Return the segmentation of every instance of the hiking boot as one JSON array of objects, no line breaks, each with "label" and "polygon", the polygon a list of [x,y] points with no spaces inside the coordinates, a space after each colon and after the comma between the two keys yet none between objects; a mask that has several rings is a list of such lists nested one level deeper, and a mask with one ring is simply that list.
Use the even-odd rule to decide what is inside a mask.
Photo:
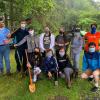
[{"label": "hiking boot", "polygon": [[98,91],[98,87],[94,87],[90,90],[93,92],[94,92]]},{"label": "hiking boot", "polygon": [[55,81],[55,86],[58,86],[58,81]]},{"label": "hiking boot", "polygon": [[32,82],[33,80],[34,84],[37,80],[37,76],[35,75],[34,74]]}]

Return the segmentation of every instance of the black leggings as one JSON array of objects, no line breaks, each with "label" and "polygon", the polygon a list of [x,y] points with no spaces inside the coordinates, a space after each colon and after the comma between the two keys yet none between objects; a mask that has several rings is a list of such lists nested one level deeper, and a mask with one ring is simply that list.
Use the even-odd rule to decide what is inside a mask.
[{"label": "black leggings", "polygon": [[17,66],[17,71],[20,72],[21,71],[21,67],[24,73],[27,69],[26,64],[27,62],[26,57],[25,50],[20,50],[16,49],[15,52],[15,58]]},{"label": "black leggings", "polygon": [[28,58],[30,65],[31,63],[32,68],[34,68],[34,53],[32,52],[33,53],[28,53]]}]

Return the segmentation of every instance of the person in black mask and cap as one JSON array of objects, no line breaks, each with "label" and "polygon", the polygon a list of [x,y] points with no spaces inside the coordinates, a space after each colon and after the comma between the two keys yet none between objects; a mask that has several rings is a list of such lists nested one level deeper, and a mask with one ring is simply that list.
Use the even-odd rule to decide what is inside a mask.
[{"label": "person in black mask and cap", "polygon": [[62,26],[59,31],[59,35],[57,35],[55,40],[56,44],[55,42],[56,48],[56,55],[60,54],[59,53],[59,50],[63,47],[65,50],[65,52],[69,43],[66,38],[64,28]]}]

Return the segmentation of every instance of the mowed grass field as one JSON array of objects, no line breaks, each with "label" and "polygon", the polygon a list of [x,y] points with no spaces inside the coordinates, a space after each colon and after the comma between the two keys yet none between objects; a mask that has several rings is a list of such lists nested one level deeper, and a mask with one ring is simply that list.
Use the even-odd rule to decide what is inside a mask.
[{"label": "mowed grass field", "polygon": [[[85,98],[85,95],[84,94],[90,93],[90,88],[93,86],[87,81],[81,80],[79,77],[78,79],[73,81],[73,85],[72,85],[71,89],[67,89],[65,83],[64,79],[59,79],[59,85],[58,87],[54,86],[54,82],[49,80],[44,77],[42,77],[42,80],[41,80],[36,83],[36,92],[32,94],[33,93],[30,93],[28,88],[29,82],[29,77],[24,78],[22,79],[20,75],[21,74],[16,74],[16,65],[14,57],[14,51],[11,51],[11,57],[10,55],[11,63],[11,71],[13,74],[12,76],[8,76],[4,75],[5,76],[0,76],[0,100],[49,100],[49,98],[53,98],[51,100],[56,96],[64,96],[68,97],[68,100],[81,100],[81,95],[84,95]],[[82,59],[82,54],[83,54],[82,52],[80,59],[80,69],[81,71]],[[85,100],[84,98],[83,100]]]}]

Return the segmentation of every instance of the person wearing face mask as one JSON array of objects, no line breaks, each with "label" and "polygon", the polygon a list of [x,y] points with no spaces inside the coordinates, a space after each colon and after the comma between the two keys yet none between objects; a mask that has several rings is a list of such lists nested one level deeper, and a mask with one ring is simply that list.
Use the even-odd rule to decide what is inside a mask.
[{"label": "person wearing face mask", "polygon": [[[13,46],[18,47],[22,45],[26,42],[27,42],[27,49],[28,55],[32,57],[33,56],[34,56],[35,47],[36,48],[40,47],[39,46],[39,39],[35,34],[34,29],[31,27],[28,29],[29,35],[26,36],[20,41],[16,44]],[[29,56],[30,60],[32,59],[30,58]]]},{"label": "person wearing face mask", "polygon": [[73,39],[72,37],[71,46],[71,54],[74,67],[75,72],[74,70],[75,74],[75,78],[77,78],[78,77],[79,65],[80,54],[82,50],[83,40],[81,36],[80,35],[80,29],[78,28],[76,28],[74,35]]},{"label": "person wearing face mask", "polygon": [[100,51],[99,50],[100,40],[100,32],[95,31],[97,30],[97,24],[93,23],[95,24],[91,24],[91,28],[90,32],[87,32],[84,37],[85,44],[84,47],[84,51],[87,52],[88,50],[88,45],[90,42],[94,42],[96,45],[96,50]]},{"label": "person wearing face mask", "polygon": [[9,54],[10,56],[10,50],[9,43],[10,41],[7,37],[8,34],[10,34],[10,30],[6,28],[2,19],[0,19],[0,75],[3,74],[4,70],[3,58],[4,58],[6,66],[6,71],[7,75],[10,75],[11,74],[10,69],[10,59]]},{"label": "person wearing face mask", "polygon": [[58,74],[57,67],[58,67],[56,59],[53,55],[53,51],[50,49],[49,48],[46,52],[46,57],[45,57],[43,65],[44,67],[45,72],[49,79],[52,79],[50,78],[54,77],[55,85],[56,86],[58,86]]},{"label": "person wearing face mask", "polygon": [[[16,48],[15,51],[15,58],[17,66],[17,72],[21,72],[21,66],[20,61],[18,55],[19,54],[23,67],[23,71],[24,73],[27,69],[26,64],[27,59],[26,61],[25,49],[27,49],[27,43],[26,42]],[[15,32],[8,35],[9,38],[14,38],[15,40],[15,42],[16,44],[20,42],[25,36],[29,35],[29,33],[26,28],[26,21],[22,20],[20,23],[20,28],[18,28]]]},{"label": "person wearing face mask", "polygon": [[28,53],[32,54],[33,55],[35,48],[39,47],[39,39],[36,35],[33,28],[29,27],[31,28],[28,29],[29,35],[26,36],[20,41],[16,44],[13,46],[17,47],[23,45],[26,41],[27,43],[27,49]]},{"label": "person wearing face mask", "polygon": [[58,65],[59,69],[59,73],[60,77],[64,77],[65,75],[65,79],[67,87],[70,88],[71,87],[71,83],[73,74],[73,68],[71,63],[69,59],[67,53],[66,55],[65,50],[66,49],[62,48],[59,50],[59,54],[57,58]]},{"label": "person wearing face mask", "polygon": [[45,27],[45,32],[40,35],[40,40],[39,41],[41,52],[43,57],[45,57],[45,53],[47,49],[52,49],[54,53],[55,40],[55,36],[52,34],[51,33],[49,28],[47,27]]},{"label": "person wearing face mask", "polygon": [[28,67],[32,68],[33,76],[33,82],[36,82],[37,80],[37,79],[41,78],[39,77],[41,72],[42,66],[43,60],[42,62],[42,57],[40,51],[40,50],[37,46],[34,50],[34,55],[30,55],[32,54],[28,53],[28,61],[30,62],[27,62],[27,67]]},{"label": "person wearing face mask", "polygon": [[60,54],[59,53],[60,48],[64,47],[67,52],[68,45],[69,43],[65,35],[65,32],[63,27],[62,26],[59,30],[59,35],[57,35],[55,40],[56,50],[56,55]]},{"label": "person wearing face mask", "polygon": [[96,44],[94,42],[90,42],[88,46],[89,48],[88,52],[85,52],[83,58],[82,70],[83,72],[81,76],[82,79],[86,79],[90,77],[89,76],[93,75],[94,81],[94,86],[91,90],[92,92],[96,92],[98,90],[99,84],[100,69],[100,53],[96,51]]}]

